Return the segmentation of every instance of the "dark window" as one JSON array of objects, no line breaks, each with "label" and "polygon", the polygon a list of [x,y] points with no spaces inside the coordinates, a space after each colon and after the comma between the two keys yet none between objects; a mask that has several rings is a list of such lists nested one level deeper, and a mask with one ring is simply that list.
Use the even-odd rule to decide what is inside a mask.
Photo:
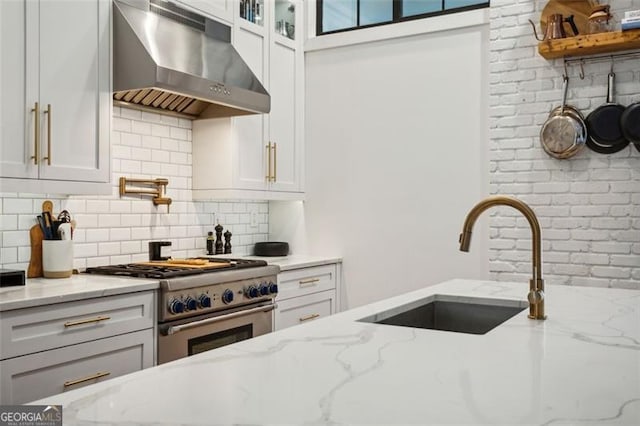
[{"label": "dark window", "polygon": [[468,10],[489,7],[489,0],[317,0],[317,24],[316,31],[319,35],[404,21],[438,15],[460,12]]}]

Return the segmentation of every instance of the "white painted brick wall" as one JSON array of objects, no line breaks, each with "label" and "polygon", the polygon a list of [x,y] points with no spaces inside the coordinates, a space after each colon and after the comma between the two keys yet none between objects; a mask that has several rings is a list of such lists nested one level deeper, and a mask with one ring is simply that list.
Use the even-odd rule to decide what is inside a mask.
[{"label": "white painted brick wall", "polygon": [[[490,12],[490,147],[491,193],[513,195],[527,202],[539,217],[542,226],[544,277],[548,283],[557,284],[628,288],[640,289],[640,154],[631,146],[614,155],[600,155],[585,148],[579,155],[567,160],[557,160],[548,156],[540,147],[539,132],[551,109],[561,103],[561,76],[564,70],[562,60],[546,60],[537,54],[537,46],[528,19],[538,23],[546,1],[520,0],[492,0]],[[525,219],[512,219],[520,214],[508,208],[500,208],[491,216],[490,267],[493,278],[500,280],[526,280],[531,275],[530,232]],[[610,63],[586,63],[584,67],[585,79],[579,79],[579,66],[569,66],[570,84],[568,102],[579,108],[585,115],[605,101],[607,75]],[[622,104],[640,101],[640,56],[616,60],[616,101]],[[640,9],[640,0],[617,0],[610,3],[618,23],[623,10]]]},{"label": "white painted brick wall", "polygon": [[[112,196],[67,196],[34,194],[0,194],[0,221],[2,233],[2,246],[0,250],[0,268],[26,269],[30,258],[29,228],[36,223],[35,216],[40,213],[43,200],[50,199],[54,202],[54,213],[64,209],[69,210],[78,224],[74,237],[75,268],[148,260],[148,241],[167,240],[172,242],[172,254],[176,257],[189,257],[203,254],[206,246],[206,236],[218,222],[232,232],[233,254],[251,254],[254,242],[265,241],[268,235],[268,201],[238,201],[200,202],[191,200],[191,158],[192,154],[191,121],[123,108],[115,107],[113,111],[112,144]],[[165,206],[154,207],[150,198],[134,195],[120,198],[118,190],[119,176],[142,178],[168,178],[167,194],[173,201],[168,215]],[[252,212],[257,213],[258,227],[250,226]]]}]

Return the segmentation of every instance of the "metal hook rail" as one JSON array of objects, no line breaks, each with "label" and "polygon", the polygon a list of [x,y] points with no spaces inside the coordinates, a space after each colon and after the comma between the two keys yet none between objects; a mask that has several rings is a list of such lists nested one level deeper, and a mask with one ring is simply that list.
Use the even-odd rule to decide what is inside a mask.
[{"label": "metal hook rail", "polygon": [[620,53],[577,58],[564,58],[565,75],[569,75],[567,73],[568,67],[577,64],[580,66],[580,71],[579,75],[580,79],[584,79],[585,77],[584,67],[585,63],[592,63],[611,62],[612,69],[615,60],[620,59],[624,59],[631,58],[635,57],[640,58],[640,51],[633,51],[635,52]]}]

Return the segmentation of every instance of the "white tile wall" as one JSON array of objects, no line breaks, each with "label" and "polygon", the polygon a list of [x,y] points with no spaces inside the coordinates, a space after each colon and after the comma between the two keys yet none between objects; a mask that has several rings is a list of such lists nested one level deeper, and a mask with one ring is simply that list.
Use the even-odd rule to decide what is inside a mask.
[{"label": "white tile wall", "polygon": [[[548,61],[537,54],[537,46],[528,19],[538,23],[545,1],[517,0],[492,0],[490,12],[490,151],[491,193],[517,196],[529,204],[538,215],[542,226],[544,277],[548,283],[611,287],[640,288],[640,153],[630,146],[614,155],[601,155],[586,149],[569,160],[555,160],[544,153],[539,142],[539,132],[551,109],[561,103],[561,76],[564,70],[562,60]],[[494,212],[491,222],[490,267],[493,277],[499,280],[524,280],[531,275],[530,248],[530,233],[526,222],[515,209],[501,208]],[[585,78],[581,81],[579,65],[569,67],[570,86],[569,102],[586,114],[605,101],[606,79],[610,63],[588,63],[584,65]],[[640,100],[640,56],[615,61],[617,103],[626,104]],[[617,22],[623,10],[640,9],[640,0],[617,0],[611,3]]]},{"label": "white tile wall", "polygon": [[[40,213],[43,200],[50,199],[54,202],[54,213],[66,208],[78,223],[74,236],[75,268],[91,266],[148,260],[148,241],[167,240],[172,242],[172,254],[176,257],[188,257],[203,254],[206,246],[206,235],[218,223],[232,232],[232,253],[249,255],[255,242],[266,240],[268,235],[268,201],[236,201],[200,202],[191,200],[191,121],[114,106],[112,134],[112,196],[70,196],[27,194],[0,194],[0,221],[2,232],[2,246],[0,252],[0,267],[26,269],[30,258],[29,228],[36,223],[35,216]],[[136,195],[120,197],[118,191],[118,180],[120,176],[140,178],[168,178],[167,194],[173,201],[168,214],[165,206],[154,207],[150,198]],[[258,226],[251,227],[251,213],[257,213]]]}]

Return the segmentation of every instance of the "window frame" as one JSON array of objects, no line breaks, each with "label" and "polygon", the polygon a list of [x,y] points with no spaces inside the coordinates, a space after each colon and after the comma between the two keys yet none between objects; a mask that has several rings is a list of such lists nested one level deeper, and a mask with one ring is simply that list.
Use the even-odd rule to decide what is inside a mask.
[{"label": "window frame", "polygon": [[[357,25],[353,27],[328,31],[322,31],[323,15],[323,4],[325,0],[316,0],[316,36],[328,35],[381,26],[431,17],[439,16],[486,8],[490,8],[490,0],[487,0],[478,4],[448,9],[403,17],[402,14],[402,0],[391,0],[393,5],[392,10],[392,20],[384,22],[362,25],[359,24],[360,20],[360,4],[361,0],[356,0],[357,9],[356,14]],[[442,0],[442,6],[444,9],[445,0]]]}]

